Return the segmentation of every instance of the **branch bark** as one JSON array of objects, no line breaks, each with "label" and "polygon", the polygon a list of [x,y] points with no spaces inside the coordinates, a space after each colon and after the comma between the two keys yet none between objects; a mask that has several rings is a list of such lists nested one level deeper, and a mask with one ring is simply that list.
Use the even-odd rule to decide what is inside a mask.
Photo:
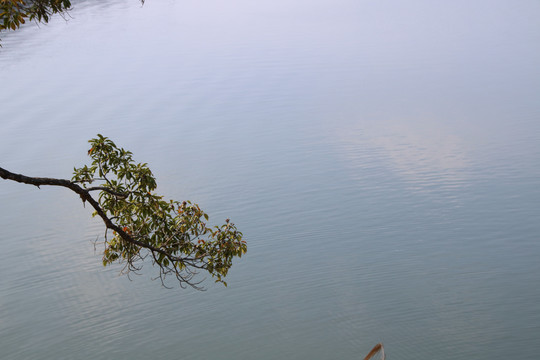
[{"label": "branch bark", "polygon": [[[127,195],[110,191],[109,189],[101,187],[97,187],[86,189],[69,180],[63,179],[32,177],[14,173],[0,167],[0,177],[6,180],[10,180],[26,184],[33,185],[39,188],[44,185],[65,187],[73,191],[79,195],[83,202],[88,202],[95,210],[104,222],[106,227],[118,233],[125,241],[157,253],[162,254],[172,261],[180,261],[184,262],[194,261],[197,259],[183,258],[178,258],[165,251],[135,239],[120,227],[113,223],[111,219],[106,214],[97,201],[90,195],[90,191],[95,190],[101,190],[109,192],[115,195],[124,197]],[[199,267],[194,264],[190,262],[190,266]]]}]

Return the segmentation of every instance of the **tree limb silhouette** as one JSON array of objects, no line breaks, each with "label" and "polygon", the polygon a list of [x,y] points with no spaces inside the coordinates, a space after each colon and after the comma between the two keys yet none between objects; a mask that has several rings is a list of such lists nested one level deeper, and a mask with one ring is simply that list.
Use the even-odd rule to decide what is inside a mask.
[{"label": "tree limb silhouette", "polygon": [[[223,280],[232,264],[232,259],[243,255],[247,251],[247,246],[236,226],[227,219],[223,225],[211,228],[206,225],[209,216],[201,210],[199,206],[188,201],[165,201],[153,192],[157,185],[155,179],[146,164],[137,164],[133,162],[132,153],[116,146],[111,140],[98,134],[97,138],[89,141],[92,146],[88,153],[93,160],[91,165],[76,169],[72,180],[36,177],[32,177],[12,172],[0,167],[0,178],[36,186],[58,186],[67,188],[78,194],[84,203],[89,203],[94,210],[93,216],[100,216],[106,227],[103,258],[103,265],[119,262],[125,264],[123,272],[128,273],[142,269],[141,261],[150,256],[151,262],[158,267],[161,283],[166,286],[164,280],[169,275],[174,275],[182,287],[186,285],[199,289],[201,281],[193,279],[199,271],[206,271],[219,282],[228,285]],[[96,200],[90,193],[94,191],[100,191]],[[101,182],[99,186],[87,186],[96,181]],[[113,236],[109,239],[107,230],[112,230]]]}]

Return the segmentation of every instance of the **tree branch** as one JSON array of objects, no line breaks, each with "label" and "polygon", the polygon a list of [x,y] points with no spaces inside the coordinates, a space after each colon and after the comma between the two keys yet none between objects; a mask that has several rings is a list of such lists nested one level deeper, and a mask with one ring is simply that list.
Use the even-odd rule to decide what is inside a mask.
[{"label": "tree branch", "polygon": [[42,185],[61,186],[71,188],[70,185],[73,185],[79,188],[80,187],[68,180],[63,179],[45,178],[34,177],[30,177],[20,174],[13,173],[0,167],[0,177],[7,180],[12,180],[17,182],[22,183],[33,185],[38,187],[38,188]]},{"label": "tree branch", "polygon": [[[47,178],[37,177],[31,177],[14,173],[0,167],[0,177],[6,180],[10,180],[26,184],[33,185],[39,188],[43,185],[66,187],[78,194],[81,198],[83,202],[88,202],[102,219],[106,227],[114,231],[120,235],[123,240],[134,245],[150,250],[155,259],[155,253],[161,254],[168,258],[171,262],[180,262],[185,263],[195,268],[202,269],[204,268],[196,264],[196,258],[185,258],[173,256],[168,252],[137,240],[117,225],[109,218],[96,200],[90,195],[90,191],[97,190],[102,190],[110,193],[116,196],[126,197],[126,194],[118,193],[104,187],[97,187],[85,189],[74,182],[64,179]],[[196,288],[196,286],[182,276],[179,271],[175,269],[176,277],[180,280]]]},{"label": "tree branch", "polygon": [[[241,239],[243,235],[227,218],[222,226],[207,227],[208,215],[201,210],[199,206],[188,201],[164,201],[163,197],[153,193],[157,186],[156,181],[146,163],[135,163],[132,158],[132,153],[116,146],[110,139],[98,134],[96,138],[90,140],[91,147],[88,153],[92,160],[92,165],[74,169],[74,175],[72,180],[34,177],[14,173],[0,167],[0,178],[39,187],[43,185],[65,187],[78,194],[84,203],[88,202],[103,221],[106,226],[103,256],[103,265],[107,265],[116,262],[125,263],[122,273],[137,272],[142,267],[137,265],[148,257],[159,269],[159,277],[164,286],[164,278],[169,275],[174,275],[182,287],[186,284],[198,289],[199,282],[193,280],[195,275],[201,270],[206,271],[219,282],[227,285],[223,279],[232,265],[232,259],[243,255],[247,248],[246,242]],[[93,187],[89,186],[98,176],[102,183]],[[107,240],[107,232],[110,228],[113,232],[113,237]],[[91,191],[99,191],[99,195],[94,199],[91,195]]]}]

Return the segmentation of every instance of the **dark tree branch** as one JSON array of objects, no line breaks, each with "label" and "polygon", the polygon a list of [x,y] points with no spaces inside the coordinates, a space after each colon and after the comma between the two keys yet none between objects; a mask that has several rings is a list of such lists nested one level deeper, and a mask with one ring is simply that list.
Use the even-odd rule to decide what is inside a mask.
[{"label": "dark tree branch", "polygon": [[20,174],[13,173],[0,167],[0,177],[7,180],[12,180],[17,182],[22,183],[33,185],[38,187],[38,188],[42,185],[61,186],[71,188],[70,185],[73,185],[79,188],[81,188],[77,185],[72,183],[71,181],[63,179],[45,178],[34,177],[30,177]]},{"label": "dark tree branch", "polygon": [[[153,265],[157,265],[159,270],[159,278],[164,286],[164,278],[169,275],[174,275],[183,288],[186,284],[198,289],[199,282],[194,281],[194,276],[202,270],[217,278],[215,282],[227,283],[223,280],[231,266],[234,257],[240,257],[246,252],[247,246],[236,226],[227,219],[222,226],[207,227],[208,215],[201,210],[199,206],[188,201],[167,201],[153,192],[157,186],[154,176],[145,163],[135,163],[132,158],[132,153],[116,146],[110,139],[98,134],[96,138],[90,140],[91,147],[88,154],[92,160],[92,165],[74,169],[74,175],[72,180],[34,177],[19,174],[0,168],[0,178],[39,187],[43,185],[65,187],[78,194],[84,204],[89,203],[106,226],[104,246],[103,261],[104,266],[116,262],[124,263],[123,273],[136,272],[141,269],[140,263],[146,258],[151,259]],[[108,240],[107,235],[108,230],[113,230],[113,237]],[[93,187],[89,185],[97,179],[102,182]],[[99,195],[95,198],[90,194],[94,191],[99,191]]]},{"label": "dark tree branch", "polygon": [[[198,269],[204,269],[205,266],[197,265],[197,258],[185,258],[173,256],[168,252],[137,240],[120,227],[113,223],[111,219],[106,214],[97,201],[90,195],[90,191],[101,190],[108,192],[116,196],[127,197],[127,195],[115,192],[105,187],[96,187],[85,189],[74,182],[69,180],[62,179],[35,177],[31,177],[20,174],[13,173],[0,167],[0,177],[6,180],[10,180],[26,184],[33,185],[39,188],[44,185],[65,187],[79,194],[83,202],[87,202],[92,206],[103,221],[107,229],[113,230],[120,235],[123,240],[134,245],[150,250],[155,260],[155,253],[161,254],[168,258],[171,262],[181,262]],[[199,283],[191,283],[189,279],[181,275],[180,271],[175,269],[176,277],[181,281],[195,287]],[[168,270],[161,267],[165,274],[173,270]],[[133,265],[129,261],[127,265]],[[162,279],[161,272],[159,277]],[[160,264],[157,261],[155,263]]]}]

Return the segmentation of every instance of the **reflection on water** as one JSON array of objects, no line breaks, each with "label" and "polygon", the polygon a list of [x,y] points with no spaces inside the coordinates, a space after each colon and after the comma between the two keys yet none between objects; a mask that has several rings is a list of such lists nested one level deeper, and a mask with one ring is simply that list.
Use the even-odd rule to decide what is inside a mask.
[{"label": "reflection on water", "polygon": [[540,281],[538,204],[540,200],[540,110],[536,95],[540,93],[538,4],[532,0],[510,5],[505,1],[437,4],[426,0],[407,4],[361,1],[229,2],[147,1],[145,6],[122,0],[104,3],[79,2],[67,24],[61,19],[39,29],[32,26],[4,35],[0,58],[0,165],[28,175],[70,178],[72,168],[86,162],[87,140],[101,132],[134,153],[137,161],[148,162],[158,178],[159,190],[167,197],[197,201],[217,223],[230,216],[250,241],[248,255],[232,268],[227,289],[211,285],[205,293],[161,289],[146,270],[132,281],[117,275],[119,268],[104,269],[92,244],[104,230],[74,196],[61,189],[36,189],[13,183],[0,182],[0,254],[0,358],[74,359],[147,358],[323,359],[358,358],[381,340],[392,358],[535,358],[539,351]]},{"label": "reflection on water", "polygon": [[459,187],[465,185],[467,171],[470,161],[471,154],[467,154],[467,144],[457,136],[452,134],[452,129],[446,127],[439,121],[417,121],[409,119],[400,119],[394,122],[388,121],[375,122],[367,124],[360,122],[343,129],[343,133],[335,134],[342,148],[342,152],[350,166],[355,167],[365,166],[367,158],[385,163],[407,181],[411,182],[418,190],[429,191],[429,188],[438,184],[447,187],[452,187],[454,191],[459,191]]}]

